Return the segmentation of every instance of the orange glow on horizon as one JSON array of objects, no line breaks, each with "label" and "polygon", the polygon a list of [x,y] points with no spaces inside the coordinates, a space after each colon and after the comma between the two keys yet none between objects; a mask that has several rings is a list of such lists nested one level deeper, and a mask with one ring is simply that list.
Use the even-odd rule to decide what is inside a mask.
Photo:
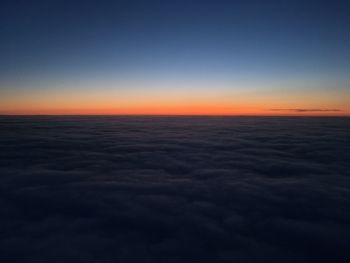
[{"label": "orange glow on horizon", "polygon": [[84,108],[72,107],[63,108],[55,107],[50,107],[44,108],[36,107],[24,109],[20,109],[6,110],[0,109],[0,114],[3,115],[189,115],[236,116],[240,116],[244,115],[251,116],[350,116],[350,110],[333,111],[331,110],[310,110],[300,111],[294,110],[290,107],[284,107],[279,111],[268,109],[267,107],[241,106],[229,106],[201,105],[192,105],[170,106],[161,105],[159,106],[149,106],[119,107],[89,107]]},{"label": "orange glow on horizon", "polygon": [[118,90],[105,90],[96,88],[84,92],[72,89],[61,91],[44,92],[41,90],[36,92],[14,93],[3,96],[0,100],[0,115],[7,115],[236,115],[259,116],[350,116],[350,105],[347,92],[341,95],[328,91],[314,96],[313,92],[273,90],[270,92],[254,90],[238,90],[229,91],[201,90],[155,90],[141,89],[122,92]]}]

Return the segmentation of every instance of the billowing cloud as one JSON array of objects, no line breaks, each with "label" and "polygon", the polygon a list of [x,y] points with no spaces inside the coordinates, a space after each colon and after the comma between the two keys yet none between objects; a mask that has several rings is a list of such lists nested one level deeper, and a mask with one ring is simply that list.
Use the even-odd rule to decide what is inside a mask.
[{"label": "billowing cloud", "polygon": [[0,117],[0,204],[0,262],[99,262],[104,263],[123,262],[349,262],[350,224],[350,122],[348,118],[331,118],[253,117],[66,117]]}]

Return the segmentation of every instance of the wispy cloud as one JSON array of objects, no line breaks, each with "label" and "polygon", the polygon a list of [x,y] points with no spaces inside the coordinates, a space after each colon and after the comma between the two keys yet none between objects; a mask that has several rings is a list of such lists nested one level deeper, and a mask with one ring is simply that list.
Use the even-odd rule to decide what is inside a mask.
[{"label": "wispy cloud", "polygon": [[285,109],[273,108],[275,109],[270,109],[270,111],[285,111],[302,112],[336,112],[343,111],[340,109],[327,109],[313,108],[309,109],[305,108],[299,108]]}]

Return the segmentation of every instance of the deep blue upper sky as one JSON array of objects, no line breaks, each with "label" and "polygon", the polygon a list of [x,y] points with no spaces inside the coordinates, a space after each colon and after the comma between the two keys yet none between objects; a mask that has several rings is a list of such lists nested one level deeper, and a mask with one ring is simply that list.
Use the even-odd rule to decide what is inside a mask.
[{"label": "deep blue upper sky", "polygon": [[156,69],[183,70],[189,69],[227,71],[248,68],[253,71],[278,70],[296,71],[313,70],[338,70],[349,69],[350,53],[350,11],[348,1],[184,1],[34,1],[1,1],[1,40],[0,44],[1,60],[1,73],[6,73],[54,71],[54,72],[96,70],[103,71],[116,68],[138,70],[150,70],[150,66]]}]

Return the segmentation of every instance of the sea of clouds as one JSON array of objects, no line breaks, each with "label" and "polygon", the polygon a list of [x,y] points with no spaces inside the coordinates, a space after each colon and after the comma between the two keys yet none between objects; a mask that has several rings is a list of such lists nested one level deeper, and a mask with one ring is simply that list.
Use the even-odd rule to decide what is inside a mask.
[{"label": "sea of clouds", "polygon": [[132,262],[192,263],[203,262],[350,262],[350,118],[206,117],[38,117],[15,117],[0,117],[0,262],[52,263],[71,262],[127,263]]}]

